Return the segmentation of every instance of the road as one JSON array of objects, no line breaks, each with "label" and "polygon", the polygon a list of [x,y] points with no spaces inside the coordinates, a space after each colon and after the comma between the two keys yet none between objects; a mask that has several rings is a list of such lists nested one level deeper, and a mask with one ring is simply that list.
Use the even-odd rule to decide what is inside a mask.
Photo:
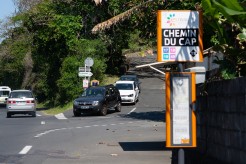
[{"label": "road", "polygon": [[156,164],[171,163],[171,150],[165,149],[165,119],[164,82],[161,78],[142,76],[139,78],[142,83],[142,90],[139,102],[135,105],[123,105],[120,113],[111,112],[105,117],[93,115],[88,115],[80,117],[74,117],[71,110],[66,112],[59,117],[44,115],[42,111],[38,111],[38,116],[35,118],[23,115],[16,115],[11,118],[6,118],[6,113],[4,108],[0,108],[0,163],[29,164],[65,164],[69,163],[74,164],[80,163],[91,164],[116,164],[123,164],[127,163],[132,164],[147,164],[154,163]]}]

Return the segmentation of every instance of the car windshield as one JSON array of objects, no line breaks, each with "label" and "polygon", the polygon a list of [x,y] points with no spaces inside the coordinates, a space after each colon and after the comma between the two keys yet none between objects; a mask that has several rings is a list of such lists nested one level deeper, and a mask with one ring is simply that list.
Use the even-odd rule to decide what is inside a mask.
[{"label": "car windshield", "polygon": [[11,92],[10,96],[8,97],[13,98],[33,98],[32,93],[30,92]]},{"label": "car windshield", "polygon": [[9,95],[9,91],[0,91],[0,97],[5,97]]},{"label": "car windshield", "polygon": [[131,84],[125,84],[121,83],[123,84],[120,83],[118,84],[116,84],[116,88],[118,88],[118,90],[133,90],[133,85]]},{"label": "car windshield", "polygon": [[81,96],[84,97],[86,96],[89,97],[103,96],[105,92],[106,91],[102,88],[89,88],[85,90]]}]

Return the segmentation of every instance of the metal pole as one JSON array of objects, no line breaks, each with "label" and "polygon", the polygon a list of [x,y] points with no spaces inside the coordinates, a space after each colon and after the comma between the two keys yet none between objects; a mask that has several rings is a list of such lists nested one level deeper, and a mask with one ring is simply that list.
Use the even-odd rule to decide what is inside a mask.
[{"label": "metal pole", "polygon": [[[183,147],[182,149],[181,147],[178,151],[178,164],[185,164],[185,155]],[[178,72],[183,72],[184,70],[184,68],[183,63],[178,63]]]},{"label": "metal pole", "polygon": [[178,164],[185,164],[185,156],[184,149],[180,148],[178,151]]},{"label": "metal pole", "polygon": [[184,63],[178,63],[178,72],[183,72],[184,71],[183,64]]}]

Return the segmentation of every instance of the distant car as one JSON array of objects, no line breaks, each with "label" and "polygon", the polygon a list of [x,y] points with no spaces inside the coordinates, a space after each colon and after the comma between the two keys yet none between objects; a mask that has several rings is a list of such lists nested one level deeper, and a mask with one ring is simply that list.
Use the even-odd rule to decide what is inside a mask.
[{"label": "distant car", "polygon": [[141,82],[139,80],[138,76],[133,74],[130,74],[126,75],[122,75],[119,79],[119,81],[135,81],[136,85],[138,86],[139,92],[140,94],[141,92]]},{"label": "distant car", "polygon": [[138,102],[139,96],[139,91],[138,87],[135,82],[136,81],[116,81],[115,85],[118,90],[119,90],[122,102],[123,103],[131,103],[136,104],[137,100]]},{"label": "distant car", "polygon": [[8,99],[7,97],[6,99],[7,103],[6,101],[7,116],[8,118],[15,114],[28,114],[34,116],[32,117],[36,117],[36,100],[32,92],[33,91],[27,90],[13,90],[9,95]]},{"label": "distant car", "polygon": [[73,107],[73,112],[75,117],[79,116],[83,113],[97,113],[103,116],[107,115],[107,113],[110,108],[114,108],[116,112],[120,112],[121,110],[121,99],[120,94],[117,88],[113,85],[108,85],[106,86],[93,86],[86,89],[81,96],[74,100]]}]

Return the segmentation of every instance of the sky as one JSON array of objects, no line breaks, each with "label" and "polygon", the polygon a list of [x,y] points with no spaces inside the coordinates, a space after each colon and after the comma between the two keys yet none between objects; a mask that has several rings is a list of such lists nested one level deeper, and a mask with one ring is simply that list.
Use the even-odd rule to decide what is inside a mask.
[{"label": "sky", "polygon": [[14,0],[0,0],[0,20],[2,20],[9,16],[11,16],[15,11],[15,7],[13,1]]}]

